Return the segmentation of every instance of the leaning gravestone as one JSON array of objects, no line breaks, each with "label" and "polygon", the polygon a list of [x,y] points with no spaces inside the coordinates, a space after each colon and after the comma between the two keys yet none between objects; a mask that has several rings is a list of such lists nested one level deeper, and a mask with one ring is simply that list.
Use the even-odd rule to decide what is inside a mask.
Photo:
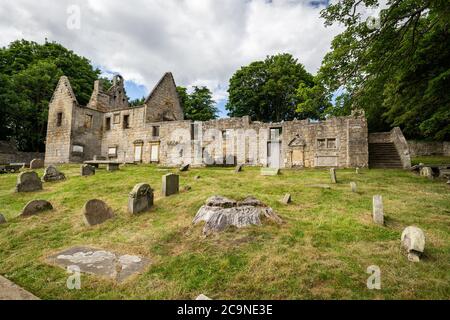
[{"label": "leaning gravestone", "polygon": [[131,214],[135,214],[146,211],[153,206],[153,191],[149,185],[144,183],[140,183],[135,186],[132,190],[129,195],[128,204],[128,210]]},{"label": "leaning gravestone", "polygon": [[33,159],[30,163],[30,169],[37,169],[44,168],[44,161],[41,159]]},{"label": "leaning gravestone", "polygon": [[25,217],[35,215],[44,211],[52,210],[53,208],[52,204],[49,202],[45,200],[32,200],[27,203],[23,209],[20,215],[21,217]]},{"label": "leaning gravestone", "polygon": [[377,195],[373,196],[373,221],[378,224],[380,225],[384,225],[384,214],[383,209],[382,196],[380,195]]},{"label": "leaning gravestone", "polygon": [[0,213],[0,224],[3,224],[7,222],[6,219],[3,214]]},{"label": "leaning gravestone", "polygon": [[50,165],[45,169],[44,174],[42,180],[46,182],[50,182],[55,181],[65,180],[65,175],[61,172],[57,170],[57,168],[52,165]]},{"label": "leaning gravestone", "polygon": [[336,175],[336,171],[333,167],[332,169],[331,167],[330,172],[331,183],[337,183]]},{"label": "leaning gravestone", "polygon": [[167,174],[162,177],[162,195],[166,197],[171,195],[176,194],[179,192],[179,176],[175,174],[171,173]]},{"label": "leaning gravestone", "polygon": [[425,235],[421,229],[413,226],[408,226],[410,227],[405,228],[401,236],[401,242],[403,247],[408,253],[408,260],[414,262],[420,262],[420,255],[423,253],[425,245]]},{"label": "leaning gravestone", "polygon": [[42,183],[38,176],[36,172],[32,171],[30,172],[23,172],[18,175],[16,187],[16,192],[30,192],[35,191],[42,190]]},{"label": "leaning gravestone", "polygon": [[288,194],[285,194],[282,200],[283,205],[284,204],[288,204],[292,202],[291,194],[287,193]]},{"label": "leaning gravestone", "polygon": [[181,172],[187,171],[189,170],[189,166],[191,165],[187,164],[184,164],[186,165],[182,165],[179,170]]},{"label": "leaning gravestone", "polygon": [[238,164],[235,168],[234,172],[237,173],[241,172],[243,167],[243,164]]},{"label": "leaning gravestone", "polygon": [[355,182],[350,182],[350,187],[352,192],[355,193],[357,192],[357,186]]},{"label": "leaning gravestone", "polygon": [[428,178],[429,179],[433,179],[433,172],[431,167],[422,167],[420,170],[420,176],[423,176]]},{"label": "leaning gravestone", "polygon": [[95,167],[88,164],[83,164],[81,167],[81,176],[88,176],[95,175]]},{"label": "leaning gravestone", "polygon": [[91,226],[103,223],[103,222],[114,217],[114,214],[111,208],[104,202],[100,200],[96,199],[89,200],[84,206],[83,213],[86,224]]}]

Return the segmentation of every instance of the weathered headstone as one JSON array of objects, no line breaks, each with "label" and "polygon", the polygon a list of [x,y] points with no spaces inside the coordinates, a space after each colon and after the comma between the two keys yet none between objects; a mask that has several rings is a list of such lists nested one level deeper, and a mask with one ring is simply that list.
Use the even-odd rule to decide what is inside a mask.
[{"label": "weathered headstone", "polygon": [[359,167],[356,167],[355,172],[357,174],[361,173],[360,172],[359,169],[360,171]]},{"label": "weathered headstone", "polygon": [[45,169],[44,174],[42,180],[46,182],[50,182],[55,181],[65,180],[65,175],[52,165],[50,165]]},{"label": "weathered headstone", "polygon": [[36,172],[32,171],[30,172],[24,172],[20,173],[18,177],[17,176],[16,192],[30,192],[42,190],[42,183],[38,176]]},{"label": "weathered headstone", "polygon": [[331,168],[330,171],[330,175],[331,183],[337,183],[336,175],[336,171],[335,168]]},{"label": "weathered headstone", "polygon": [[33,159],[30,163],[30,169],[37,169],[44,168],[44,160],[40,159]]},{"label": "weathered headstone", "polygon": [[113,218],[114,216],[113,210],[104,202],[97,199],[93,199],[86,202],[83,209],[83,213],[85,220],[86,224],[91,226],[103,223],[107,220]]},{"label": "weathered headstone", "polygon": [[425,235],[421,229],[414,226],[410,226],[405,228],[401,236],[401,242],[403,247],[408,253],[408,260],[415,262],[420,262],[420,255],[423,253],[425,245]]},{"label": "weathered headstone", "polygon": [[184,172],[189,170],[189,166],[191,165],[187,164],[184,164],[186,165],[182,165],[179,170],[180,172]]},{"label": "weathered headstone", "polygon": [[263,176],[275,176],[279,174],[279,168],[262,167],[261,170],[260,174]]},{"label": "weathered headstone", "polygon": [[0,213],[0,224],[3,224],[7,222],[6,219],[3,214]]},{"label": "weathered headstone", "polygon": [[422,167],[420,171],[420,176],[427,177],[429,179],[433,179],[433,172],[431,167]]},{"label": "weathered headstone", "polygon": [[153,201],[154,197],[153,195],[153,191],[149,184],[141,183],[135,186],[132,190],[129,195],[128,204],[128,210],[131,214],[135,214],[146,211],[153,206]]},{"label": "weathered headstone", "polygon": [[288,194],[285,194],[282,200],[283,205],[284,204],[288,204],[292,202],[291,194],[287,193]]},{"label": "weathered headstone", "polygon": [[234,172],[237,173],[241,172],[243,167],[243,164],[238,164],[235,168]]},{"label": "weathered headstone", "polygon": [[95,175],[96,169],[95,167],[88,164],[85,164],[81,165],[81,176],[88,176]]},{"label": "weathered headstone", "polygon": [[357,192],[357,186],[355,182],[350,182],[350,187],[352,192],[355,193]]},{"label": "weathered headstone", "polygon": [[175,174],[171,173],[167,174],[162,177],[162,195],[166,197],[171,195],[176,194],[179,192],[179,176]]},{"label": "weathered headstone", "polygon": [[32,200],[27,203],[23,209],[20,215],[21,216],[23,217],[35,215],[41,212],[50,210],[54,209],[51,203],[45,200]]},{"label": "weathered headstone", "polygon": [[377,195],[373,196],[373,221],[378,224],[380,225],[384,225],[384,216],[383,207],[382,196],[380,195]]},{"label": "weathered headstone", "polygon": [[107,163],[107,171],[112,172],[118,170],[119,170],[119,163]]},{"label": "weathered headstone", "polygon": [[201,295],[197,296],[195,300],[212,300],[212,299],[203,294],[199,294]]}]

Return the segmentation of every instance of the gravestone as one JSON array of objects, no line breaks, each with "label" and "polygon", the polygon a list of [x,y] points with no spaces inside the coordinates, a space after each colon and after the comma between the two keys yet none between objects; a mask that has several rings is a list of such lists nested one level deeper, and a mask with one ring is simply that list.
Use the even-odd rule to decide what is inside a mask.
[{"label": "gravestone", "polygon": [[292,195],[288,193],[286,194],[285,194],[282,200],[283,205],[284,204],[288,204],[292,202],[291,196]]},{"label": "gravestone", "polygon": [[337,183],[336,175],[336,171],[335,168],[331,168],[330,171],[330,175],[331,183]]},{"label": "gravestone", "polygon": [[166,197],[171,195],[176,194],[179,192],[179,176],[175,174],[171,173],[167,174],[162,177],[162,195]]},{"label": "gravestone", "polygon": [[275,176],[279,174],[279,168],[276,168],[264,167],[262,168],[261,169],[261,173],[259,173],[263,176]]},{"label": "gravestone", "polygon": [[112,172],[118,170],[119,170],[119,163],[107,163],[107,171]]},{"label": "gravestone", "polygon": [[378,224],[380,225],[384,225],[384,214],[383,209],[382,196],[380,195],[377,195],[373,196],[373,221]]},{"label": "gravestone", "polygon": [[6,219],[3,214],[0,213],[0,224],[3,224],[7,222]]},{"label": "gravestone", "polygon": [[187,192],[191,190],[193,188],[189,185],[185,185],[187,186],[184,186],[182,190],[185,192]]},{"label": "gravestone", "polygon": [[103,223],[107,220],[113,218],[114,216],[113,210],[104,202],[97,199],[93,199],[86,202],[83,208],[83,214],[85,219],[85,223],[91,226]]},{"label": "gravestone", "polygon": [[194,180],[199,180],[201,177],[197,175],[197,176],[194,177]]},{"label": "gravestone", "polygon": [[146,211],[153,206],[153,201],[154,197],[153,192],[149,184],[141,183],[136,185],[132,190],[129,195],[128,204],[128,210],[130,214],[135,214]]},{"label": "gravestone", "polygon": [[357,191],[357,186],[355,182],[350,182],[351,191],[354,193],[358,192]]},{"label": "gravestone", "polygon": [[420,170],[420,176],[427,177],[429,179],[433,179],[433,172],[431,167],[422,167]]},{"label": "gravestone", "polygon": [[16,192],[31,192],[35,191],[42,190],[42,183],[38,176],[36,172],[32,171],[30,172],[23,172],[18,175],[17,180],[16,188]]},{"label": "gravestone", "polygon": [[88,164],[85,164],[81,165],[81,176],[88,176],[95,175],[96,168],[95,167]]},{"label": "gravestone", "polygon": [[65,180],[65,176],[62,172],[58,171],[58,170],[55,166],[51,165],[45,169],[44,174],[42,180],[46,182],[51,182],[56,181]]},{"label": "gravestone", "polygon": [[44,168],[44,160],[40,159],[33,159],[30,163],[30,169],[37,169]]},{"label": "gravestone", "polygon": [[189,170],[189,166],[191,165],[187,164],[184,164],[186,165],[182,165],[179,170],[180,172],[184,172]]},{"label": "gravestone", "polygon": [[355,172],[357,174],[361,173],[359,171],[359,167],[356,167]]},{"label": "gravestone", "polygon": [[41,212],[50,210],[54,209],[51,203],[45,200],[32,200],[27,203],[23,209],[20,215],[22,217],[30,216],[35,215]]},{"label": "gravestone", "polygon": [[237,173],[241,172],[243,167],[243,164],[238,164],[235,168],[234,172]]},{"label": "gravestone", "polygon": [[405,228],[401,236],[401,241],[403,248],[407,251],[408,255],[408,260],[415,262],[420,262],[420,255],[423,253],[425,245],[425,235],[421,229],[414,226],[410,226]]}]

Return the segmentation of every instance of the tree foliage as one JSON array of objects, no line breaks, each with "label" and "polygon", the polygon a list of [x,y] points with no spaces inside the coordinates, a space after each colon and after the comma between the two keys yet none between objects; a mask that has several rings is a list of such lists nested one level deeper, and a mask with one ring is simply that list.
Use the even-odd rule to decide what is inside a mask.
[{"label": "tree foliage", "polygon": [[229,94],[229,101],[225,108],[229,111],[229,116],[234,116],[238,117],[248,115],[254,120],[263,121],[272,121],[291,120],[295,117],[317,117],[319,113],[308,105],[302,105],[304,97],[314,93],[305,90],[314,86],[314,77],[306,71],[302,64],[300,63],[289,54],[286,53],[267,57],[264,61],[255,61],[246,66],[241,67],[230,79],[228,92]]},{"label": "tree foliage", "polygon": [[[389,0],[382,9],[378,0],[340,0],[332,4],[321,13],[328,25],[339,23],[347,28],[332,41],[332,51],[325,56],[318,78],[328,93],[344,88],[336,106],[330,113],[349,113],[352,108],[365,109],[371,131],[389,130],[392,126],[400,126],[408,138],[450,139],[450,7],[447,0]],[[378,20],[371,20],[367,23],[367,12],[374,8],[380,9]]]},{"label": "tree foliage", "polygon": [[184,111],[184,116],[186,120],[201,121],[206,121],[218,118],[218,110],[215,106],[215,101],[213,100],[211,91],[207,87],[203,86],[202,87],[194,86],[192,92],[188,93],[187,88],[178,86],[177,90],[181,105]]},{"label": "tree foliage", "polygon": [[27,151],[43,151],[45,138],[48,112],[48,105],[60,76],[66,75],[69,79],[80,104],[86,104],[89,100],[92,90],[93,83],[98,77],[100,71],[93,68],[87,59],[79,56],[59,44],[47,42],[41,45],[34,42],[22,40],[13,42],[8,47],[0,48],[0,113],[2,117],[0,124],[0,140],[15,140],[19,149]]}]

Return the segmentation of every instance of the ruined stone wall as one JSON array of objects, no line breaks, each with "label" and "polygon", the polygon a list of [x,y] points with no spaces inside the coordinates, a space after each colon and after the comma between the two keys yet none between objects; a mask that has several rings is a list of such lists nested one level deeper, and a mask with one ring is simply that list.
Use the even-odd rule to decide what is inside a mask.
[{"label": "ruined stone wall", "polygon": [[24,163],[28,166],[32,159],[44,159],[45,154],[37,152],[24,152],[18,151],[14,144],[10,142],[4,141],[0,141],[0,164],[20,163]]},{"label": "ruined stone wall", "polygon": [[424,156],[430,156],[434,155],[439,156],[450,156],[450,142],[448,141],[441,142],[433,141],[426,141],[408,140],[409,149],[411,157]]}]

